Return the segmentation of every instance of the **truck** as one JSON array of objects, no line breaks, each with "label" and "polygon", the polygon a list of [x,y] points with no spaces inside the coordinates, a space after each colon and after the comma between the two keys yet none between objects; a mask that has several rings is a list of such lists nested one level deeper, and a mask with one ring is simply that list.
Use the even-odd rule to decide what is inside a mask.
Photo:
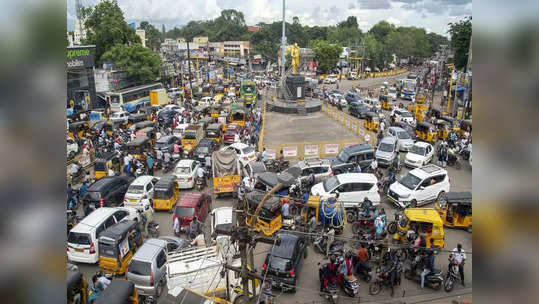
[{"label": "truck", "polygon": [[245,105],[246,106],[250,105],[256,102],[257,94],[257,87],[255,83],[251,80],[243,80],[241,81],[240,92],[241,98],[243,98]]},{"label": "truck", "polygon": [[[166,256],[166,268],[167,284],[169,296],[176,296],[182,290],[188,290],[201,295],[207,296],[226,297],[226,288],[231,287],[229,301],[233,303],[239,303],[242,296],[241,280],[241,276],[237,275],[231,270],[225,270],[224,264],[237,267],[241,267],[241,262],[239,258],[234,258],[237,254],[234,244],[224,239],[215,245],[210,246],[192,247],[176,251],[167,251]],[[221,276],[222,271],[228,278]],[[252,292],[251,283],[249,285],[250,292]]]},{"label": "truck", "polygon": [[161,89],[157,89],[149,91],[150,99],[150,103],[152,106],[157,105],[161,106],[166,105],[170,103],[170,99],[167,93],[166,89],[162,88]]},{"label": "truck", "polygon": [[415,100],[416,84],[417,83],[415,79],[404,79],[403,84],[403,86],[401,92],[401,98],[411,100],[412,102]]},{"label": "truck", "polygon": [[233,193],[235,188],[239,185],[241,180],[240,175],[240,167],[237,152],[231,149],[222,150],[213,152],[212,157],[213,186],[213,190],[216,195],[223,193]]}]

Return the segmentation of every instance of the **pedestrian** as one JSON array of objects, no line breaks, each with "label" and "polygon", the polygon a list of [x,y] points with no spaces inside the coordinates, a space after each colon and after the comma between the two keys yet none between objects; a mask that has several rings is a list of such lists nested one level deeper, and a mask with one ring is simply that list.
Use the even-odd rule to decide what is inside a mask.
[{"label": "pedestrian", "polygon": [[176,236],[179,236],[180,234],[180,230],[179,217],[175,217],[174,220],[173,227],[173,231]]},{"label": "pedestrian", "polygon": [[[465,287],[464,274],[463,268],[466,260],[466,255],[465,253],[462,249],[462,244],[458,243],[456,248],[453,249],[452,254],[454,258],[458,263],[458,267],[462,285]],[[451,264],[448,266],[451,267]]]},{"label": "pedestrian", "polygon": [[146,161],[146,162],[148,169],[149,175],[154,175],[154,161],[150,154],[149,156],[148,154]]},{"label": "pedestrian", "polygon": [[193,240],[200,232],[200,223],[197,217],[198,216],[194,216],[189,225],[189,235]]},{"label": "pedestrian", "polygon": [[384,120],[383,119],[380,123],[380,132],[383,133],[385,129],[385,127],[386,125]]},{"label": "pedestrian", "polygon": [[289,207],[290,207],[288,198],[284,197],[286,198],[282,198],[282,202],[281,213],[284,219],[285,218],[289,218],[290,214],[289,213]]},{"label": "pedestrian", "polygon": [[262,156],[262,160],[264,163],[267,159],[267,154],[265,146],[263,149]]},{"label": "pedestrian", "polygon": [[379,145],[383,137],[383,135],[382,131],[380,131],[377,136],[377,146]]}]

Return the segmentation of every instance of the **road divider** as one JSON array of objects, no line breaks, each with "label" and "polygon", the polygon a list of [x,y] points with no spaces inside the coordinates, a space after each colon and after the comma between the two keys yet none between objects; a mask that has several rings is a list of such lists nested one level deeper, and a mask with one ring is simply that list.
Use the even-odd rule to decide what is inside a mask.
[{"label": "road divider", "polygon": [[[332,105],[327,102],[323,102],[322,107],[322,111],[345,127],[353,132],[363,140],[367,142],[373,146],[375,146],[376,134],[371,131],[365,130],[363,121],[344,112],[340,110],[336,107]],[[365,140],[367,134],[369,135],[369,139]]]}]

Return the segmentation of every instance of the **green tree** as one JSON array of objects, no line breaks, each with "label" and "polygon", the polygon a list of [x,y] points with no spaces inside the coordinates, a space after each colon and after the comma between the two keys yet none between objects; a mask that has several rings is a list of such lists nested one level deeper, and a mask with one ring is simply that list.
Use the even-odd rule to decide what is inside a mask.
[{"label": "green tree", "polygon": [[87,17],[85,24],[87,31],[85,44],[92,44],[96,45],[95,55],[98,65],[102,63],[102,55],[107,51],[117,45],[123,45],[127,44],[140,43],[140,38],[136,35],[136,31],[127,24],[125,20],[122,12],[116,0],[103,0],[93,8],[87,8],[83,11],[83,15]]},{"label": "green tree", "polygon": [[337,27],[346,28],[358,28],[358,24],[357,19],[355,16],[349,16],[346,20],[339,23],[338,23]]},{"label": "green tree", "polygon": [[331,68],[335,66],[338,61],[339,57],[342,52],[342,46],[339,44],[331,44],[327,41],[323,40],[314,40],[310,42],[310,46],[313,50],[315,54],[315,58],[318,64],[318,69],[325,73],[327,73]]},{"label": "green tree", "polygon": [[466,67],[468,59],[469,46],[472,33],[472,17],[470,16],[456,23],[449,23],[449,28],[448,32],[451,37],[451,45],[454,51],[454,64],[456,69],[461,69]]},{"label": "green tree", "polygon": [[440,45],[447,45],[449,44],[449,40],[444,36],[432,32],[427,34],[427,39],[429,43],[430,54],[434,54],[435,52],[439,50]]},{"label": "green tree", "polygon": [[137,29],[141,29],[145,31],[146,42],[146,46],[150,49],[152,50],[159,49],[161,42],[161,36],[162,36],[161,32],[151,24],[150,23],[146,21],[142,21]]},{"label": "green tree", "polygon": [[120,67],[127,72],[128,76],[133,77],[137,77],[143,83],[153,82],[158,78],[161,65],[161,59],[159,55],[144,47],[140,44],[136,44],[132,45],[116,45],[102,55],[102,60],[106,62],[113,62],[116,66]]},{"label": "green tree", "polygon": [[162,26],[162,31],[161,29],[162,35],[163,35],[167,34],[166,33],[165,25],[163,23]]},{"label": "green tree", "polygon": [[394,25],[389,23],[386,21],[380,21],[371,28],[368,32],[373,35],[376,40],[381,42],[388,34],[396,29]]}]

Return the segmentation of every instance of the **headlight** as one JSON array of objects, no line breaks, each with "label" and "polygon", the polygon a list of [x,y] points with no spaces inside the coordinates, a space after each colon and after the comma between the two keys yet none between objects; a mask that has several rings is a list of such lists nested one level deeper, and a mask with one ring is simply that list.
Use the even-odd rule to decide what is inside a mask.
[{"label": "headlight", "polygon": [[399,198],[404,198],[405,199],[411,196],[409,195],[411,194],[405,195],[400,195],[399,193]]}]

